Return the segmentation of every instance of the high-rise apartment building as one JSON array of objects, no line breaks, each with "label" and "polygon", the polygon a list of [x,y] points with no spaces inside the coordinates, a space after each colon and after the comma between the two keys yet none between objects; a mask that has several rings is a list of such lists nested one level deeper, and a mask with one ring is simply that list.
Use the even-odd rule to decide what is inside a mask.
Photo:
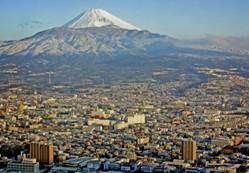
[{"label": "high-rise apartment building", "polygon": [[53,163],[54,159],[54,153],[53,144],[45,144],[35,143],[31,143],[30,146],[30,157],[32,158],[36,158],[38,162],[45,164],[50,165]]},{"label": "high-rise apartment building", "polygon": [[195,161],[196,159],[196,152],[197,148],[196,146],[196,142],[192,140],[184,140],[182,143],[182,154],[183,160],[187,162],[191,161]]}]

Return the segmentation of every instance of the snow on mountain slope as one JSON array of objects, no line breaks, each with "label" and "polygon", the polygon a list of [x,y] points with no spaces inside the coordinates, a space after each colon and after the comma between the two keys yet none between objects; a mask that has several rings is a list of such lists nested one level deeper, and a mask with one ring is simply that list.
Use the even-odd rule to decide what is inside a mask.
[{"label": "snow on mountain slope", "polygon": [[124,21],[119,18],[115,16],[114,16],[106,11],[101,9],[89,9],[64,25],[64,27],[77,28],[97,27],[101,27],[105,26],[112,25],[125,29],[134,30],[141,30],[141,29],[135,26],[128,23],[129,22]]},{"label": "snow on mountain slope", "polygon": [[7,42],[0,44],[0,55],[7,55],[24,56],[28,55],[33,56],[37,56],[41,55],[48,56],[63,56],[91,54],[104,54],[108,55],[125,53],[128,54],[139,54],[154,50],[163,49],[162,47],[171,47],[172,38],[169,37],[151,33],[147,31],[129,30],[111,26],[104,26],[106,27],[82,28],[77,29],[64,27],[54,28],[40,32],[30,37],[17,41]]}]

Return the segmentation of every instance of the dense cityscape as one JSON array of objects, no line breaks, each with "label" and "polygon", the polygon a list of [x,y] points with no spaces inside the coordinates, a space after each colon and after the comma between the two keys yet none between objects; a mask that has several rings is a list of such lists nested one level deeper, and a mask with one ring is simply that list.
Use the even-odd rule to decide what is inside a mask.
[{"label": "dense cityscape", "polygon": [[1,159],[1,171],[16,171],[22,169],[28,172],[96,172],[106,171],[127,172],[233,172],[248,172],[249,156],[249,133],[248,129],[249,123],[248,119],[249,109],[249,79],[221,69],[199,69],[204,73],[210,75],[213,79],[195,88],[189,88],[181,94],[176,92],[188,81],[183,78],[175,81],[161,84],[155,82],[123,83],[109,86],[104,84],[85,87],[78,87],[69,92],[67,88],[50,84],[50,91],[39,91],[21,86],[10,87],[1,93],[0,107],[1,111],[0,121],[1,131],[0,145]]}]

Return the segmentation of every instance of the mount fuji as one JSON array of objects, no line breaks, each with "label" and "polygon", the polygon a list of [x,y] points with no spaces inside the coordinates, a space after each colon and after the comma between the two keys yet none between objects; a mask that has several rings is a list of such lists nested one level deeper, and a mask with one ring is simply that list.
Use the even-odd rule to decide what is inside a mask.
[{"label": "mount fuji", "polygon": [[166,50],[165,48],[172,47],[172,42],[174,39],[167,36],[152,33],[148,31],[139,28],[120,19],[101,9],[89,9],[83,13],[62,26],[42,31],[30,37],[15,41],[7,41],[0,43],[0,55],[5,56],[73,56],[99,55],[106,55],[129,54],[134,55],[151,53]]}]

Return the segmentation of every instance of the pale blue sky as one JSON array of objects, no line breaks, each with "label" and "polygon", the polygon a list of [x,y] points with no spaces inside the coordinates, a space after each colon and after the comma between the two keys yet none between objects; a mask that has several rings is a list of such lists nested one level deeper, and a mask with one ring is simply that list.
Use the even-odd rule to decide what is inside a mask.
[{"label": "pale blue sky", "polygon": [[0,40],[19,39],[33,34],[39,31],[62,25],[89,8],[101,8],[141,28],[149,30],[153,32],[164,34],[180,38],[188,38],[199,37],[208,34],[234,36],[249,36],[249,0],[0,0]]}]

